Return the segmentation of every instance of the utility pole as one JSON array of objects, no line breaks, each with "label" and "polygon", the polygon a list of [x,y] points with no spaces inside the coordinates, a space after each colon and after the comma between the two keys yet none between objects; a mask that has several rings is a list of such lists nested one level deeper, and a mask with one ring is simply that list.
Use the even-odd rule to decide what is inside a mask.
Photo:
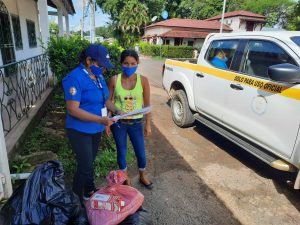
[{"label": "utility pole", "polygon": [[224,17],[226,5],[226,0],[224,0],[223,5],[222,17],[221,22],[220,33],[224,32],[223,31]]},{"label": "utility pole", "polygon": [[91,2],[91,15],[92,13],[91,18],[92,21],[91,26],[92,26],[91,31],[91,42],[94,43],[95,41],[95,14],[96,0],[90,0]]},{"label": "utility pole", "polygon": [[82,0],[82,12],[81,27],[81,37],[83,40],[84,32],[84,24],[85,12],[85,8],[86,2],[85,1],[87,0]]}]

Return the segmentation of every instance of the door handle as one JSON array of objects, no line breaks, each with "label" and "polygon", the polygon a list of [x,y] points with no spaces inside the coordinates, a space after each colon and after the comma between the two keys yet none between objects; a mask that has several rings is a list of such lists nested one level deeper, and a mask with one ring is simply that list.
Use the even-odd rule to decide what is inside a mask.
[{"label": "door handle", "polygon": [[243,90],[243,87],[239,84],[230,84],[230,87],[235,90]]},{"label": "door handle", "polygon": [[196,73],[196,76],[200,78],[204,78],[204,75],[201,73]]}]

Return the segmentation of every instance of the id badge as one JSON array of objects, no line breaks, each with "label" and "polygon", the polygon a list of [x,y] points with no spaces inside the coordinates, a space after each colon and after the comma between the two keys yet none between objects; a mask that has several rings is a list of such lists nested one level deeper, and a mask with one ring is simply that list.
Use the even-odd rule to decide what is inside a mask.
[{"label": "id badge", "polygon": [[107,112],[107,108],[105,107],[101,109],[101,116],[103,117],[107,117],[108,113]]}]

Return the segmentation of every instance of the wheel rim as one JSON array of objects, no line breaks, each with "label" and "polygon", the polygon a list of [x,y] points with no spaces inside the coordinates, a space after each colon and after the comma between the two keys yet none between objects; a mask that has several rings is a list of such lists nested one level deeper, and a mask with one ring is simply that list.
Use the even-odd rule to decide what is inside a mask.
[{"label": "wheel rim", "polygon": [[174,100],[173,108],[173,112],[174,116],[177,121],[181,121],[181,120],[183,116],[183,106],[181,102],[177,100],[175,102]]}]

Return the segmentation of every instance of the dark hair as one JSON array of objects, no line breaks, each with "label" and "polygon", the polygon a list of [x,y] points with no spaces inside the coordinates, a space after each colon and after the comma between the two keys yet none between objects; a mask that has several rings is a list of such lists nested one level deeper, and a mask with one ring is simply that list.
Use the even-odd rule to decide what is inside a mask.
[{"label": "dark hair", "polygon": [[[84,48],[81,53],[80,53],[78,57],[79,59],[79,63],[83,63],[85,66],[86,62],[87,57],[90,57],[86,55],[86,48]],[[90,59],[94,62],[96,62],[96,60],[92,58]]]},{"label": "dark hair", "polygon": [[139,58],[138,53],[134,50],[124,50],[121,54],[120,62],[123,63],[125,61],[126,57],[130,56],[134,58],[135,58],[135,59],[139,64]]}]

